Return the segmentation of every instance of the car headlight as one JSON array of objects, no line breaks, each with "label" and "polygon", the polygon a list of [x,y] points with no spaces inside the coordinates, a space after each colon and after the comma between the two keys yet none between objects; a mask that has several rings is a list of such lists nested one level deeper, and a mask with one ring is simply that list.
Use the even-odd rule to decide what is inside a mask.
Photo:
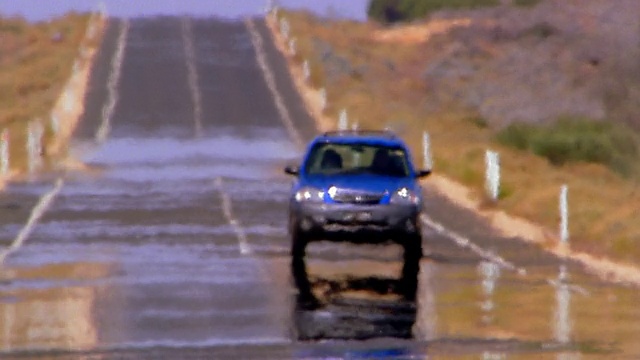
[{"label": "car headlight", "polygon": [[295,192],[294,198],[298,202],[323,202],[324,198],[324,191],[317,188],[311,187],[304,187]]},{"label": "car headlight", "polygon": [[390,203],[395,204],[411,204],[418,205],[420,202],[420,198],[418,194],[414,191],[405,187],[402,187],[393,193],[390,199]]}]

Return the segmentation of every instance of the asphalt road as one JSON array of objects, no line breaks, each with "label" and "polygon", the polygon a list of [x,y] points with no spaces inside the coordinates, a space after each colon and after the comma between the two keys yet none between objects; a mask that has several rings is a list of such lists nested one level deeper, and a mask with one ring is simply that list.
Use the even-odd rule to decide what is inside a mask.
[{"label": "asphalt road", "polygon": [[451,204],[428,189],[424,236],[425,257],[417,264],[404,263],[400,247],[318,243],[310,245],[306,262],[291,264],[286,227],[286,200],[291,180],[282,173],[284,165],[296,162],[302,152],[298,139],[309,140],[316,131],[288,77],[282,56],[277,52],[262,20],[232,21],[170,17],[111,22],[94,69],[84,115],[71,151],[87,169],[47,174],[22,184],[12,184],[0,197],[0,244],[9,250],[0,271],[0,358],[102,359],[255,358],[259,359],[356,358],[582,359],[607,357],[632,359],[640,356],[640,298],[637,289],[601,281],[574,264],[562,261],[516,239],[501,238],[474,215]]}]

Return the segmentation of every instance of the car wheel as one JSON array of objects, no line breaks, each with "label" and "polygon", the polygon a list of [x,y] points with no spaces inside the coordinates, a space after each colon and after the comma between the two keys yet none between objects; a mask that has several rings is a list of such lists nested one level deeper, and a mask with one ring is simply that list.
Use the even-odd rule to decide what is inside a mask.
[{"label": "car wheel", "polygon": [[291,233],[291,255],[294,259],[297,258],[303,258],[305,255],[306,247],[308,243],[308,237],[302,230],[298,229],[294,229]]},{"label": "car wheel", "polygon": [[404,238],[403,244],[404,252],[404,257],[405,261],[410,260],[418,260],[423,257],[422,241],[422,237],[419,233],[417,234],[407,234]]}]

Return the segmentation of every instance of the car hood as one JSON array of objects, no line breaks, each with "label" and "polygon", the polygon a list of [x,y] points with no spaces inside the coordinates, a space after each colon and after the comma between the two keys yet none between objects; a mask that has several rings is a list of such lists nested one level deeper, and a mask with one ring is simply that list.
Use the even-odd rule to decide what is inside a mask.
[{"label": "car hood", "polygon": [[347,189],[371,192],[392,192],[402,187],[406,187],[410,189],[415,189],[415,180],[411,178],[400,178],[366,174],[367,175],[347,175],[317,176],[307,177],[304,185],[311,186],[326,190],[332,186],[342,189]]}]

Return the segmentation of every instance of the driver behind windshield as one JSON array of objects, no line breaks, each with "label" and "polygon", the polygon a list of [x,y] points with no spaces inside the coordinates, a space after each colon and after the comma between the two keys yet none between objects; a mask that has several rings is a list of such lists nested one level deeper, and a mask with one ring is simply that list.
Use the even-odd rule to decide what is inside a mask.
[{"label": "driver behind windshield", "polygon": [[391,176],[404,176],[405,172],[401,161],[403,160],[394,155],[393,156],[389,153],[389,149],[381,148],[376,151],[376,152],[373,160],[370,167],[372,172],[382,175]]}]

